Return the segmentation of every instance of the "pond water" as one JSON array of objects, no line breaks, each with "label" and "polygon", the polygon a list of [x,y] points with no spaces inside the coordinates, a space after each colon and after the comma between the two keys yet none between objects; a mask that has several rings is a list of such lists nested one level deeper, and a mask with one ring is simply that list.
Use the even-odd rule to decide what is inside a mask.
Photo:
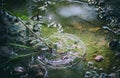
[{"label": "pond water", "polygon": [[[59,46],[57,50],[55,50],[59,53],[69,52],[68,51],[68,49],[71,49],[74,43],[77,41],[78,43],[73,46],[77,46],[78,48],[70,50],[71,51],[75,53],[76,51],[80,53],[77,54],[77,56],[80,56],[77,61],[78,63],[72,66],[73,67],[64,68],[68,65],[64,64],[62,68],[55,68],[56,64],[55,66],[54,64],[52,68],[47,67],[47,64],[46,66],[48,73],[49,78],[84,78],[85,69],[86,63],[85,58],[84,60],[80,58],[83,54],[81,55],[82,51],[84,53],[88,52],[88,56],[87,61],[93,59],[93,55],[92,53],[95,53],[102,54],[103,51],[104,53],[104,49],[107,53],[108,49],[109,48],[105,46],[107,45],[107,41],[106,39],[110,37],[106,36],[106,31],[105,34],[99,34],[102,32],[97,32],[100,28],[101,24],[102,23],[97,20],[97,13],[95,12],[95,8],[92,6],[90,6],[86,3],[73,0],[59,1],[51,1],[37,0],[42,2],[40,4],[36,3],[35,6],[32,2],[28,2],[28,5],[25,5],[25,7],[29,5],[31,6],[28,9],[28,14],[26,14],[30,17],[39,10],[40,10],[40,14],[38,14],[40,19],[40,21],[45,22],[46,27],[40,30],[45,32],[42,32],[44,37],[47,37],[51,39],[50,41],[50,43],[52,42],[53,44],[62,43],[62,45],[56,45]],[[55,31],[51,28],[56,28],[57,31],[53,32]],[[19,9],[24,9],[24,7],[22,7]],[[105,64],[106,60],[105,62],[102,62],[102,64]],[[36,11],[36,5],[38,9]],[[100,52],[97,50],[101,49]],[[45,34],[50,34],[46,36]],[[59,58],[62,57],[58,55]],[[49,43],[49,41],[45,41]],[[38,1],[36,0],[35,0],[33,1]],[[17,8],[13,9],[16,10],[16,9]],[[53,34],[53,33],[55,33],[57,34]],[[104,47],[108,48],[106,49]],[[90,58],[88,57],[92,57],[92,58]],[[57,61],[59,61],[58,58]],[[108,68],[104,67],[105,68],[107,69]],[[47,30],[44,29],[46,28]],[[47,60],[49,60],[48,58]],[[51,64],[53,64],[52,62]],[[22,78],[21,76],[20,78]],[[52,35],[51,33],[52,32]],[[70,61],[71,63],[71,60]]]}]

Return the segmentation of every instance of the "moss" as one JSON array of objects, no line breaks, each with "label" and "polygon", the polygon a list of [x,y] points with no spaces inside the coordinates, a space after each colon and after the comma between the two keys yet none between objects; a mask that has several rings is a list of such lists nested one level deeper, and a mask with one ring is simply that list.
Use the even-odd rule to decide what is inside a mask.
[{"label": "moss", "polygon": [[41,32],[43,36],[44,37],[48,37],[56,32],[57,32],[57,28],[52,27],[42,26],[42,28]]},{"label": "moss", "polygon": [[[94,26],[90,24],[82,23],[84,24],[79,23],[76,27],[74,26],[70,26],[68,30],[68,27],[65,27],[65,32],[71,33],[79,36],[84,42],[87,48],[86,53],[87,51],[86,60],[89,61],[93,61],[95,65],[96,66],[100,68],[103,68],[107,71],[108,70],[110,65],[112,61],[113,59],[114,61],[114,55],[110,50],[108,47],[108,43],[110,36],[108,34],[104,33],[103,32],[105,31],[96,32],[99,30],[96,30]],[[102,62],[98,62],[94,61],[94,59],[96,55],[101,55],[105,58]],[[81,32],[82,29],[86,30],[84,31],[86,32]],[[102,24],[98,24],[98,26],[96,27],[101,27],[100,25]],[[99,29],[101,28],[98,28]],[[91,30],[93,31],[90,31]],[[104,34],[101,34],[102,33]]]}]

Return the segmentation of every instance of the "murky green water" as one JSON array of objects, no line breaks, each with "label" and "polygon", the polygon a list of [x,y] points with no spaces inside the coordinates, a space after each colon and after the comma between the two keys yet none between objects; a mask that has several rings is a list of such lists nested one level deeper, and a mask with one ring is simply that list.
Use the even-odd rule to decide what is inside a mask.
[{"label": "murky green water", "polygon": [[68,69],[60,70],[62,69],[58,70],[55,70],[49,71],[49,77],[52,78],[82,78],[83,77],[81,73],[82,71],[81,72],[79,71]]},{"label": "murky green water", "polygon": [[[95,20],[96,18],[96,13],[94,12],[94,8],[89,6],[85,3],[71,2],[58,2],[60,3],[55,3],[51,5],[50,4],[48,8],[47,6],[47,11],[43,13],[44,17],[44,21],[46,21],[50,23],[54,21],[57,23],[62,23],[60,24],[68,26],[66,24],[70,23],[73,24],[71,23],[75,21],[79,22],[77,21],[82,21],[86,20],[88,21]],[[83,73],[84,69],[84,65],[81,61],[77,66],[73,66],[72,68],[60,69],[48,69],[48,72],[49,78],[83,78],[84,74],[83,76],[84,71]],[[75,29],[74,31],[76,31]],[[15,9],[16,11],[16,8]]]}]

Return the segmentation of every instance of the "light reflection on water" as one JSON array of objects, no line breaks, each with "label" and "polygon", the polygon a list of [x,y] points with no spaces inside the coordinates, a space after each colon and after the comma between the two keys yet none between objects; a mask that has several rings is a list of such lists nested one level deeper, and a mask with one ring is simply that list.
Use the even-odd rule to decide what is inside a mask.
[{"label": "light reflection on water", "polygon": [[85,4],[80,5],[76,5],[74,4],[66,6],[63,6],[59,8],[57,12],[62,16],[67,17],[69,17],[76,16],[86,20],[92,20],[96,19],[96,15],[97,17],[95,10],[94,12],[94,8],[89,6],[88,5],[84,3]]}]

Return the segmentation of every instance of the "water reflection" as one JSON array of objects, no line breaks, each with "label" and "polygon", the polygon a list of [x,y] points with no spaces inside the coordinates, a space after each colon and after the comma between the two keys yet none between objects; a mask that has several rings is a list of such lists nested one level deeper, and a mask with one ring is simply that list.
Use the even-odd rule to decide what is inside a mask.
[{"label": "water reflection", "polygon": [[73,4],[75,5],[71,4],[73,5],[67,5],[69,6],[66,5],[59,8],[58,9],[57,11],[61,16],[68,17],[76,16],[86,20],[92,20],[96,19],[97,15],[96,12],[95,12],[93,7],[88,6],[88,5],[84,3],[80,5]]}]

